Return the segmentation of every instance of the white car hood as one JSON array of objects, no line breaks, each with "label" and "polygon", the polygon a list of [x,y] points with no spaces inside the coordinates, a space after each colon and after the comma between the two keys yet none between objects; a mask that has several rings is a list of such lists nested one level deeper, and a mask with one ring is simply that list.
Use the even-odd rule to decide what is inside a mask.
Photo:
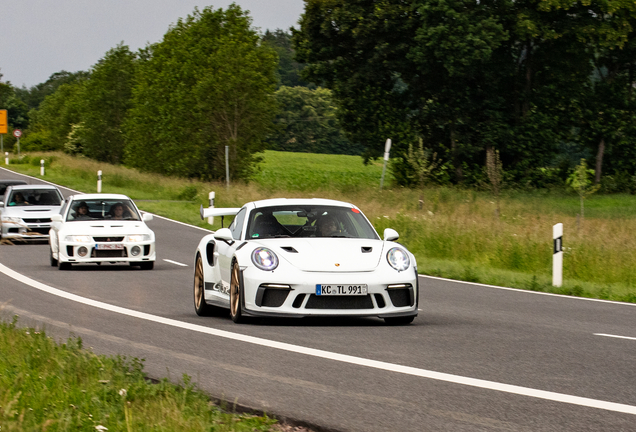
[{"label": "white car hood", "polygon": [[119,220],[117,221],[97,220],[95,221],[74,221],[65,223],[64,232],[70,234],[100,236],[112,236],[148,233],[152,231],[142,221],[126,221]]},{"label": "white car hood", "polygon": [[285,239],[263,240],[258,242],[274,251],[280,259],[284,259],[300,270],[312,272],[356,272],[373,271],[378,265],[383,255],[384,242],[380,240],[340,238],[314,238],[310,239]]},{"label": "white car hood", "polygon": [[23,219],[37,219],[50,218],[53,214],[58,214],[60,210],[60,206],[53,206],[55,207],[47,206],[9,206],[2,209],[3,214],[7,216],[14,217],[19,217]]}]

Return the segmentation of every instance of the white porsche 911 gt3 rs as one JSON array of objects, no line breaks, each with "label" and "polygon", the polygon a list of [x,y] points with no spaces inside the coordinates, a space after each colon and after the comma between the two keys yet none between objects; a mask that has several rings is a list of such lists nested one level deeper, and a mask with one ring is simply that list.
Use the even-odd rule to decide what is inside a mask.
[{"label": "white porsche 911 gt3 rs", "polygon": [[196,313],[201,316],[212,314],[219,308],[229,309],[232,320],[238,323],[250,316],[277,317],[338,316],[373,316],[383,318],[387,324],[409,324],[418,314],[418,278],[415,258],[405,247],[396,242],[399,233],[392,229],[384,229],[384,240],[380,238],[370,222],[356,206],[344,202],[322,199],[271,199],[244,204],[242,208],[201,208],[201,218],[230,215],[235,216],[230,228],[222,228],[202,239],[195,252],[194,301]]}]

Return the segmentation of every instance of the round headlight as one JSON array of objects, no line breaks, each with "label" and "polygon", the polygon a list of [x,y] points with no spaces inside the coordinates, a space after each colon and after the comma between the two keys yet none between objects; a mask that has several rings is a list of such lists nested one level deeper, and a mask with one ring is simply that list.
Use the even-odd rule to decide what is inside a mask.
[{"label": "round headlight", "polygon": [[80,246],[77,251],[79,256],[83,257],[87,255],[88,253],[88,249],[84,246]]},{"label": "round headlight", "polygon": [[131,255],[136,257],[137,256],[141,253],[141,250],[139,246],[135,246],[131,248]]},{"label": "round headlight", "polygon": [[277,267],[279,262],[276,254],[272,251],[266,248],[262,247],[257,247],[252,253],[251,257],[252,261],[256,267],[262,270],[267,271],[272,271]]},{"label": "round headlight", "polygon": [[393,268],[399,272],[404,271],[408,269],[410,265],[410,260],[407,252],[401,248],[397,247],[393,247],[387,254],[387,258],[388,262]]}]

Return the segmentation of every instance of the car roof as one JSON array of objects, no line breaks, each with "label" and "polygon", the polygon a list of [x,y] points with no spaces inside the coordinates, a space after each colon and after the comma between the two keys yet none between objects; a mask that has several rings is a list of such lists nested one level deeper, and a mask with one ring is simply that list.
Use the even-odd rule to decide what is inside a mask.
[{"label": "car roof", "polygon": [[273,199],[268,199],[256,201],[247,204],[244,206],[252,205],[257,208],[280,206],[284,206],[288,205],[295,206],[307,205],[336,206],[350,208],[358,208],[354,205],[346,202],[335,200],[319,198],[275,198]]},{"label": "car roof", "polygon": [[8,186],[13,190],[27,190],[38,189],[55,190],[59,190],[56,186],[43,184],[19,184],[21,185],[16,185]]},{"label": "car roof", "polygon": [[24,185],[28,184],[27,182],[23,180],[11,179],[0,179],[0,185]]},{"label": "car roof", "polygon": [[69,197],[73,200],[92,200],[96,199],[115,200],[130,200],[130,197],[122,194],[117,194],[95,193],[90,194],[76,194]]}]

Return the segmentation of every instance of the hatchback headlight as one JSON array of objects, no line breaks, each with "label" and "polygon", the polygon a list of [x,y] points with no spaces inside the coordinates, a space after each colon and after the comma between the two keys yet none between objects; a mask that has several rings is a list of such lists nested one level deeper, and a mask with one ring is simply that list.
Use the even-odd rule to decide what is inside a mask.
[{"label": "hatchback headlight", "polygon": [[409,268],[410,264],[410,260],[407,252],[403,249],[398,247],[393,247],[387,254],[387,259],[389,263],[393,268],[399,272],[404,271]]},{"label": "hatchback headlight", "polygon": [[126,241],[129,242],[138,242],[149,241],[150,239],[150,235],[146,234],[139,234],[135,235],[131,235],[127,236]]},{"label": "hatchback headlight", "polygon": [[267,271],[271,271],[277,268],[279,262],[276,254],[272,251],[267,248],[263,247],[258,247],[252,252],[251,257],[252,261],[256,267],[262,270]]},{"label": "hatchback headlight", "polygon": [[66,242],[85,243],[90,243],[92,240],[91,236],[83,235],[68,235],[64,238]]}]

